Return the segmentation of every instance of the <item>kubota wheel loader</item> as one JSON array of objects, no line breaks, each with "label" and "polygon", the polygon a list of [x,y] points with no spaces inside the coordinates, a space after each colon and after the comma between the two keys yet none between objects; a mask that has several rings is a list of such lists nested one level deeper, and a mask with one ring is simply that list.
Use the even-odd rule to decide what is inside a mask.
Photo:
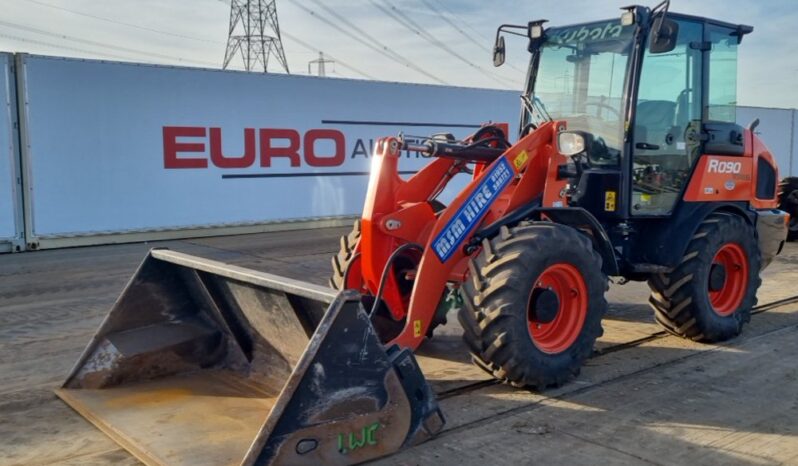
[{"label": "kubota wheel loader", "polygon": [[[545,21],[499,27],[493,61],[501,66],[505,52],[503,32],[524,31],[532,55],[517,143],[511,144],[498,126],[486,126],[461,143],[441,135],[411,146],[396,138],[382,139],[377,145],[364,212],[352,233],[342,239],[340,253],[333,258],[333,288],[359,290],[366,298],[375,326],[386,343],[416,349],[446,317],[453,295],[459,294],[462,302],[458,316],[475,363],[510,384],[541,388],[562,383],[577,373],[601,334],[608,277],[648,282],[656,320],[670,333],[709,343],[735,337],[749,319],[760,282],[759,273],[781,249],[787,233],[788,214],[777,209],[778,169],[770,152],[752,130],[735,124],[737,46],[753,28],[667,12],[668,1],[651,10],[637,6],[624,9],[622,19],[565,27],[544,28]],[[396,173],[402,149],[415,150],[431,158],[430,164],[405,182]],[[436,199],[446,182],[473,166],[473,179],[446,208]]]},{"label": "kubota wheel loader", "polygon": [[[698,341],[717,342],[739,335],[755,304],[760,272],[779,253],[787,235],[789,215],[777,209],[778,170],[770,152],[752,130],[735,124],[737,46],[753,28],[668,12],[668,1],[652,9],[636,5],[624,9],[621,18],[573,26],[544,28],[544,20],[498,28],[493,63],[501,66],[505,55],[504,32],[526,37],[531,56],[517,141],[509,143],[506,128],[488,124],[464,140],[441,134],[412,144],[400,135],[376,142],[363,214],[333,260],[332,286],[337,291],[169,251],[152,250],[57,394],[148,464],[348,464],[379,457],[428,438],[441,430],[444,420],[412,354],[455,307],[474,362],[499,379],[517,386],[546,387],[560,384],[577,374],[601,333],[609,277],[649,282],[655,318],[671,333]],[[406,180],[399,176],[398,163],[409,150],[430,158],[426,166]],[[470,175],[470,182],[451,200],[439,199],[448,183]]]}]

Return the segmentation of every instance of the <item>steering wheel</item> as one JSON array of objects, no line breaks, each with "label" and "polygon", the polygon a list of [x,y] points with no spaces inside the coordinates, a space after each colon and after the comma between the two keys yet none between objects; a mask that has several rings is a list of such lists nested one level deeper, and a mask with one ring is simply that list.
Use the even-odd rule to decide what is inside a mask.
[{"label": "steering wheel", "polygon": [[[621,115],[619,111],[613,107],[607,104],[596,102],[589,102],[591,103],[586,103],[585,106],[594,106],[596,107],[605,109],[613,113],[616,118],[620,119]],[[596,115],[598,117],[599,112],[597,112]],[[607,121],[607,119],[603,120]]]},{"label": "steering wheel", "polygon": [[599,136],[598,136],[594,138],[594,145],[599,145],[602,153],[607,153],[608,151],[607,147],[606,142],[603,137]]}]

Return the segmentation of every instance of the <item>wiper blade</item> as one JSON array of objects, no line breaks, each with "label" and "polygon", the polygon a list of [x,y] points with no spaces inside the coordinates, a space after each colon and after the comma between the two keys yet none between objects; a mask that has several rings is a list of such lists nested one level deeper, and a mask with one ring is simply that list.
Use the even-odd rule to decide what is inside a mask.
[{"label": "wiper blade", "polygon": [[535,96],[534,97],[533,102],[539,110],[545,116],[548,121],[553,121],[553,119],[550,115],[541,99],[539,97]]},{"label": "wiper blade", "polygon": [[534,113],[535,111],[534,105],[527,95],[523,94],[520,97],[523,103],[527,110],[530,114]]},{"label": "wiper blade", "polygon": [[535,115],[540,119],[541,119],[545,122],[553,121],[553,119],[548,112],[545,107],[541,100],[536,96],[531,100],[528,95],[522,94],[520,97],[530,116]]}]

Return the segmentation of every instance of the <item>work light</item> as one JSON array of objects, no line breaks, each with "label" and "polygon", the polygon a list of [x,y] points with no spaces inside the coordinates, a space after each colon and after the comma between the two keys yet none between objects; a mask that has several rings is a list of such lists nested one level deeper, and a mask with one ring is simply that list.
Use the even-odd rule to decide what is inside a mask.
[{"label": "work light", "polygon": [[564,132],[559,132],[557,140],[558,152],[565,156],[570,157],[584,152],[586,147],[584,135],[576,132],[570,132],[566,131]]}]

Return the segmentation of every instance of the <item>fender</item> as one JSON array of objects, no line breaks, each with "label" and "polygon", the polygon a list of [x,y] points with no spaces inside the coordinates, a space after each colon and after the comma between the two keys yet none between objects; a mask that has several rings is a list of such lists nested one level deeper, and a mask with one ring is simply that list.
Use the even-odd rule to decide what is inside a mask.
[{"label": "fender", "polygon": [[542,208],[537,211],[538,217],[543,215],[553,222],[570,226],[584,233],[588,232],[594,249],[598,252],[602,259],[602,269],[605,274],[609,276],[618,276],[620,272],[611,241],[604,228],[590,212],[580,207],[564,207],[562,208]]},{"label": "fender", "polygon": [[632,262],[654,264],[672,268],[679,264],[686,251],[688,244],[704,219],[711,214],[718,212],[724,212],[740,216],[754,227],[756,223],[756,212],[750,209],[747,202],[681,202],[677,208],[669,218],[659,221],[647,220],[642,226],[635,238],[636,245],[630,248],[642,252],[639,257],[633,258]]},{"label": "fender", "polygon": [[580,207],[567,207],[557,208],[540,206],[540,198],[537,198],[526,207],[519,208],[497,221],[476,232],[465,248],[465,254],[471,254],[484,239],[496,236],[502,226],[512,227],[524,220],[544,220],[544,215],[546,220],[572,227],[586,234],[590,237],[594,249],[598,252],[602,259],[602,271],[609,276],[616,276],[620,273],[612,244],[604,228],[590,212]]}]

